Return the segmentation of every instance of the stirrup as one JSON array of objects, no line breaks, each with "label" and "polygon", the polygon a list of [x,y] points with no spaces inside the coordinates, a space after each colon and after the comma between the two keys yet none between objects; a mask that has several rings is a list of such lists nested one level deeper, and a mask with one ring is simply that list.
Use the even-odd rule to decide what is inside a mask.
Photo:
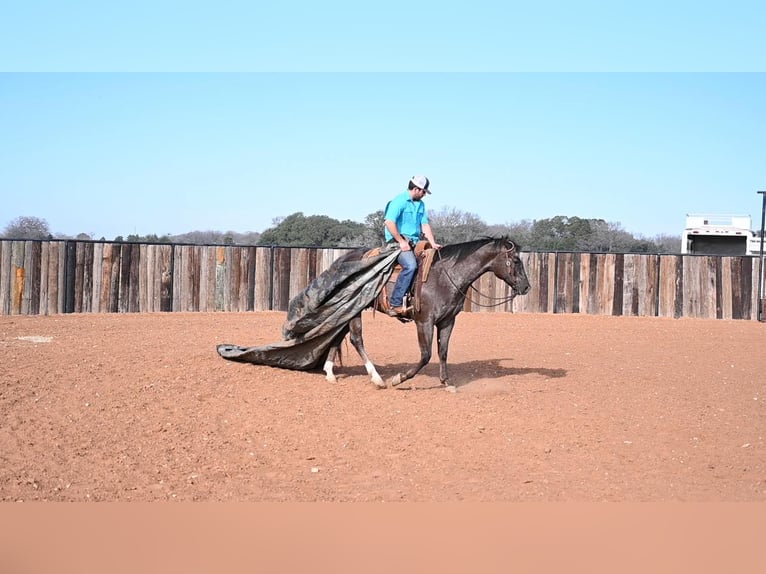
[{"label": "stirrup", "polygon": [[388,309],[387,314],[390,316],[395,317],[401,320],[411,320],[413,310],[413,306],[407,306],[404,302],[401,306],[391,307]]}]

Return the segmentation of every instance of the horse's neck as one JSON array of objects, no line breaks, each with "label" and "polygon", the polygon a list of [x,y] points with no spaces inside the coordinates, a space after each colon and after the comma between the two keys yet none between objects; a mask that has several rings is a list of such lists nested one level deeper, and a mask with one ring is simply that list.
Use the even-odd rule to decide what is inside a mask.
[{"label": "horse's neck", "polygon": [[452,264],[447,266],[445,270],[450,274],[457,287],[463,290],[467,289],[473,283],[482,275],[491,269],[491,264],[495,254],[488,253],[484,253],[483,249],[479,249],[472,255]]}]

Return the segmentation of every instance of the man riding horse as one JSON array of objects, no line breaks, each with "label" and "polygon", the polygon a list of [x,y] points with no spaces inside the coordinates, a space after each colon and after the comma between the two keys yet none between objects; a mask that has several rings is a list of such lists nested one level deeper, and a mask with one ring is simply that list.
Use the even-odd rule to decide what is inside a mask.
[{"label": "man riding horse", "polygon": [[404,297],[408,290],[417,271],[418,264],[414,251],[414,246],[423,234],[434,249],[438,249],[442,246],[436,242],[428,220],[426,207],[422,199],[427,194],[431,194],[428,178],[422,175],[415,175],[408,181],[408,190],[396,196],[387,204],[385,212],[385,239],[389,244],[397,243],[401,250],[398,261],[402,268],[396,281],[390,300],[391,309],[389,313],[393,316],[408,317],[411,312],[411,307],[404,306]]}]

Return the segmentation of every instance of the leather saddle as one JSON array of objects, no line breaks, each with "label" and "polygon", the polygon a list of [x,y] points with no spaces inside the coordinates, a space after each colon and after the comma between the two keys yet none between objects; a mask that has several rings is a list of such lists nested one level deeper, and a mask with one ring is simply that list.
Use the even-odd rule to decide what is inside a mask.
[{"label": "leather saddle", "polygon": [[[420,240],[415,246],[414,251],[418,264],[418,270],[405,296],[405,307],[412,307],[417,313],[420,309],[422,285],[427,281],[428,277],[436,251],[427,240]],[[391,307],[389,299],[402,267],[397,263],[387,283],[376,299],[372,309],[388,314]],[[382,247],[376,247],[365,253],[362,258],[378,256],[382,251]]]}]

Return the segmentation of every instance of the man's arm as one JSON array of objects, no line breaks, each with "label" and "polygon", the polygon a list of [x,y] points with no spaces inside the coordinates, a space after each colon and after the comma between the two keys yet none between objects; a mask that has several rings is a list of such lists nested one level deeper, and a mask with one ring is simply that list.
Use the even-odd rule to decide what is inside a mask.
[{"label": "man's arm", "polygon": [[399,232],[396,225],[395,221],[387,219],[385,221],[385,225],[391,234],[393,238],[399,245],[402,251],[407,251],[411,249],[408,242]]},{"label": "man's arm", "polygon": [[430,224],[425,223],[421,225],[422,231],[426,238],[434,249],[438,249],[442,246],[436,242]]}]

